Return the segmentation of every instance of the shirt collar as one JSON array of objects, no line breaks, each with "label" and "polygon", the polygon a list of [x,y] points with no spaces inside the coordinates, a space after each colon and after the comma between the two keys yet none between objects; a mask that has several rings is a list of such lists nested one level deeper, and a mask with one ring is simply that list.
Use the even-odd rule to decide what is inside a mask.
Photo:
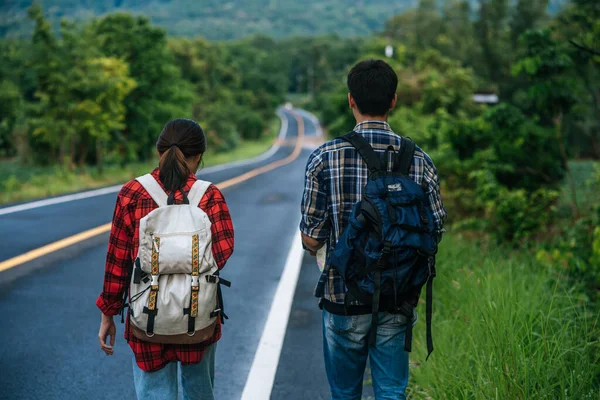
[{"label": "shirt collar", "polygon": [[368,120],[360,123],[355,126],[354,131],[358,132],[363,131],[372,130],[387,131],[391,131],[391,127],[390,126],[387,122],[383,121],[375,120]]}]

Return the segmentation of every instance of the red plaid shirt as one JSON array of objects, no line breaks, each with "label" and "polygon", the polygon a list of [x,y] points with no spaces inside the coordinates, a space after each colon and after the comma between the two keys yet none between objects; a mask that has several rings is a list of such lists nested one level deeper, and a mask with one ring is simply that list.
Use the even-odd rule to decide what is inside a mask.
[{"label": "red plaid shirt", "polygon": [[[117,198],[113,219],[107,254],[103,291],[95,303],[105,315],[117,315],[123,304],[124,293],[128,285],[130,271],[137,253],[139,242],[139,220],[158,207],[139,182],[133,180],[123,186]],[[173,361],[181,361],[184,365],[197,363],[201,361],[206,348],[221,338],[221,323],[219,319],[212,339],[199,344],[187,345],[159,344],[144,342],[129,333],[128,322],[125,331],[125,338],[134,352],[137,364],[143,371],[156,371]],[[219,269],[222,269],[234,250],[234,231],[228,208],[223,195],[216,186],[210,185],[198,206],[208,215],[212,225],[212,252]],[[197,178],[191,173],[183,189],[187,194]],[[175,197],[175,204],[181,204],[183,200],[179,190]],[[159,170],[155,169],[152,174],[164,189],[159,177]]]}]

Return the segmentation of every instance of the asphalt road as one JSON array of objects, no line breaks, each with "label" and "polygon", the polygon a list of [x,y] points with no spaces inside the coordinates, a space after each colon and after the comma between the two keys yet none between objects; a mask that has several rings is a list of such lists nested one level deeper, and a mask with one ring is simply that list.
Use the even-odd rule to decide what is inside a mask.
[{"label": "asphalt road", "polygon": [[[107,358],[99,349],[97,337],[100,315],[94,303],[101,290],[108,233],[87,240],[0,273],[0,399],[135,399],[132,381],[132,354],[122,335],[124,326],[118,323],[115,355]],[[306,161],[319,130],[315,120],[302,113],[307,143],[296,161],[223,190],[234,222],[236,237],[235,252],[223,271],[223,276],[234,284],[224,294],[229,319],[224,326],[224,334],[217,351],[215,394],[217,399],[239,399],[245,384],[281,274],[299,222],[299,206],[303,185],[303,173]],[[320,314],[312,293],[318,272],[313,260],[305,257],[296,291],[271,398],[276,399],[319,399],[328,396],[321,353]],[[0,262],[69,236],[110,222],[116,197],[115,193],[0,215]],[[200,174],[201,179],[219,182],[291,155],[299,126],[290,111],[283,110],[288,120],[286,140],[272,156],[256,163]]]}]

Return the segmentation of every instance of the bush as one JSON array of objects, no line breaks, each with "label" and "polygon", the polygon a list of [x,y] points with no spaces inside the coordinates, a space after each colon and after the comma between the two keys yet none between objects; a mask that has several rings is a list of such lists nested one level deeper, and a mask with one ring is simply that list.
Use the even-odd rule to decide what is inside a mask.
[{"label": "bush", "polygon": [[548,226],[553,220],[555,209],[554,205],[559,195],[557,191],[545,189],[540,189],[532,193],[530,193],[523,189],[510,190],[503,187],[499,192],[496,200],[488,202],[487,210],[491,218],[490,228],[495,232],[498,239],[521,245],[534,234],[543,227]]},{"label": "bush", "polygon": [[565,166],[561,157],[559,147],[554,135],[554,131],[540,126],[526,116],[516,107],[508,105],[501,105],[487,111],[484,116],[485,121],[489,124],[489,130],[492,141],[491,145],[494,150],[498,163],[495,167],[495,173],[499,182],[508,188],[522,188],[531,191],[544,187],[558,184],[565,175]]},{"label": "bush", "polygon": [[544,244],[536,256],[537,260],[558,274],[566,274],[569,279],[569,284],[583,289],[594,300],[600,298],[600,204],[597,204],[594,213],[577,221],[572,225],[565,225],[554,239]]},{"label": "bush", "polygon": [[268,121],[263,118],[259,113],[253,111],[247,110],[240,113],[235,117],[237,125],[239,129],[239,133],[243,139],[254,140],[259,139],[263,134],[268,124],[267,123]]}]

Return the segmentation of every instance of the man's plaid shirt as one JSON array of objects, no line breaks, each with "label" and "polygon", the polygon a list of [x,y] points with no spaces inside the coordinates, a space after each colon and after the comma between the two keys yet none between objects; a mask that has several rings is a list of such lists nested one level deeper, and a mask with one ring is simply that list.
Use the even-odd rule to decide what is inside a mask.
[{"label": "man's plaid shirt", "polygon": [[[301,232],[314,239],[328,244],[328,249],[334,248],[347,223],[355,203],[361,200],[363,189],[367,182],[368,173],[366,165],[358,153],[348,141],[337,138],[322,145],[311,154],[307,163],[305,178],[305,187],[301,207],[302,217],[300,227]],[[440,194],[439,181],[435,167],[430,157],[416,145],[414,156],[409,175],[414,181],[421,185],[428,199],[428,205],[432,210],[437,228],[441,233],[446,214]],[[386,122],[378,121],[366,121],[357,125],[354,130],[365,138],[380,156],[390,144],[398,151],[401,145],[401,138],[392,131]],[[343,304],[346,290],[342,277],[332,268],[326,265],[315,290],[315,296],[339,304]]]},{"label": "man's plaid shirt", "polygon": [[[139,223],[142,218],[158,207],[154,201],[138,181],[133,180],[123,186],[117,198],[108,247],[103,290],[95,303],[105,315],[117,315],[123,304],[123,296],[127,288],[131,270],[139,244]],[[181,361],[184,365],[199,363],[202,359],[206,348],[221,338],[221,323],[217,324],[213,337],[208,341],[197,344],[184,345],[151,343],[142,341],[129,333],[129,320],[124,334],[135,355],[137,365],[144,371],[156,371],[173,361]],[[211,221],[212,247],[213,255],[219,269],[223,268],[234,250],[234,231],[228,208],[223,195],[216,186],[210,185],[201,200],[199,206],[207,215]],[[197,178],[191,173],[183,189],[187,194]],[[164,190],[164,187],[159,178],[159,170],[155,169],[152,174]],[[179,190],[175,196],[175,204],[181,204],[183,199]]]}]

